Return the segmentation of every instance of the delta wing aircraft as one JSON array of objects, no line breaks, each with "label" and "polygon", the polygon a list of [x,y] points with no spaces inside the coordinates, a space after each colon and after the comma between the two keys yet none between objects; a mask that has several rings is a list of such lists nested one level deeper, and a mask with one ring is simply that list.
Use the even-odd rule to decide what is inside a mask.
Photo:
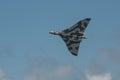
[{"label": "delta wing aircraft", "polygon": [[80,43],[83,39],[86,39],[85,35],[84,37],[84,32],[88,24],[91,19],[92,18],[88,18],[84,19],[78,22],[74,25],[71,27],[61,31],[62,32],[52,31],[48,32],[51,34],[58,35],[63,39],[68,49],[73,55],[77,56],[78,54],[79,47]]}]

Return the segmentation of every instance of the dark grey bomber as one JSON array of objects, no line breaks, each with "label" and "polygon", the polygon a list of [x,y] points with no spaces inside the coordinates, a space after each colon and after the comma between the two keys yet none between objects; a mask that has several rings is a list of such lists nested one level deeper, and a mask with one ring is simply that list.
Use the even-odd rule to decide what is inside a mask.
[{"label": "dark grey bomber", "polygon": [[64,41],[65,42],[68,49],[73,55],[77,56],[78,55],[79,45],[82,40],[82,39],[86,39],[85,35],[84,37],[84,32],[88,24],[91,19],[92,18],[88,18],[84,19],[78,22],[74,25],[71,27],[64,30],[60,32],[55,31],[51,31],[49,32],[50,34],[59,35]]}]

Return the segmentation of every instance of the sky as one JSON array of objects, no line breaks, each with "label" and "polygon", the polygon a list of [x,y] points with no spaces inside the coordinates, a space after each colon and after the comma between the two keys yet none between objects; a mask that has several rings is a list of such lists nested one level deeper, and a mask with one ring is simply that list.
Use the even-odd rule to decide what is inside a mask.
[{"label": "sky", "polygon": [[[118,0],[0,0],[0,80],[120,80],[120,24],[120,1]],[[85,32],[87,39],[82,41],[80,45],[78,56],[74,56],[68,51],[66,46],[62,39],[58,36],[55,36],[48,33],[52,30],[60,31],[70,27],[80,20],[84,19],[87,18],[92,18]]]}]

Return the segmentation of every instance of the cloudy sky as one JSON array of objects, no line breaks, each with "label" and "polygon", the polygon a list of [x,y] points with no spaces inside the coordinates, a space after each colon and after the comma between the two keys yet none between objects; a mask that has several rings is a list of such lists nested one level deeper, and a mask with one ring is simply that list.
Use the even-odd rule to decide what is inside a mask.
[{"label": "cloudy sky", "polygon": [[[120,1],[118,0],[62,0],[0,0],[0,80],[120,80],[120,8]],[[80,45],[79,53],[77,57],[72,55],[67,49],[64,43],[60,37],[51,35],[48,32],[52,30],[56,30],[59,31],[68,28],[74,24],[78,21],[88,17],[92,19],[89,24],[86,30],[85,35],[87,39],[83,41]]]}]

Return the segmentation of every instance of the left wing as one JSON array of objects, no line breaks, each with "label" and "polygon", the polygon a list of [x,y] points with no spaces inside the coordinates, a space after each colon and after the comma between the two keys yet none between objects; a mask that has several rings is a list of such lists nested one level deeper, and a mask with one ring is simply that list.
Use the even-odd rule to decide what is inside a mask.
[{"label": "left wing", "polygon": [[60,35],[64,41],[68,49],[73,55],[77,56],[78,55],[79,45],[82,40],[83,39],[79,36],[77,35],[83,35],[79,33],[75,33],[77,34],[62,34]]}]

